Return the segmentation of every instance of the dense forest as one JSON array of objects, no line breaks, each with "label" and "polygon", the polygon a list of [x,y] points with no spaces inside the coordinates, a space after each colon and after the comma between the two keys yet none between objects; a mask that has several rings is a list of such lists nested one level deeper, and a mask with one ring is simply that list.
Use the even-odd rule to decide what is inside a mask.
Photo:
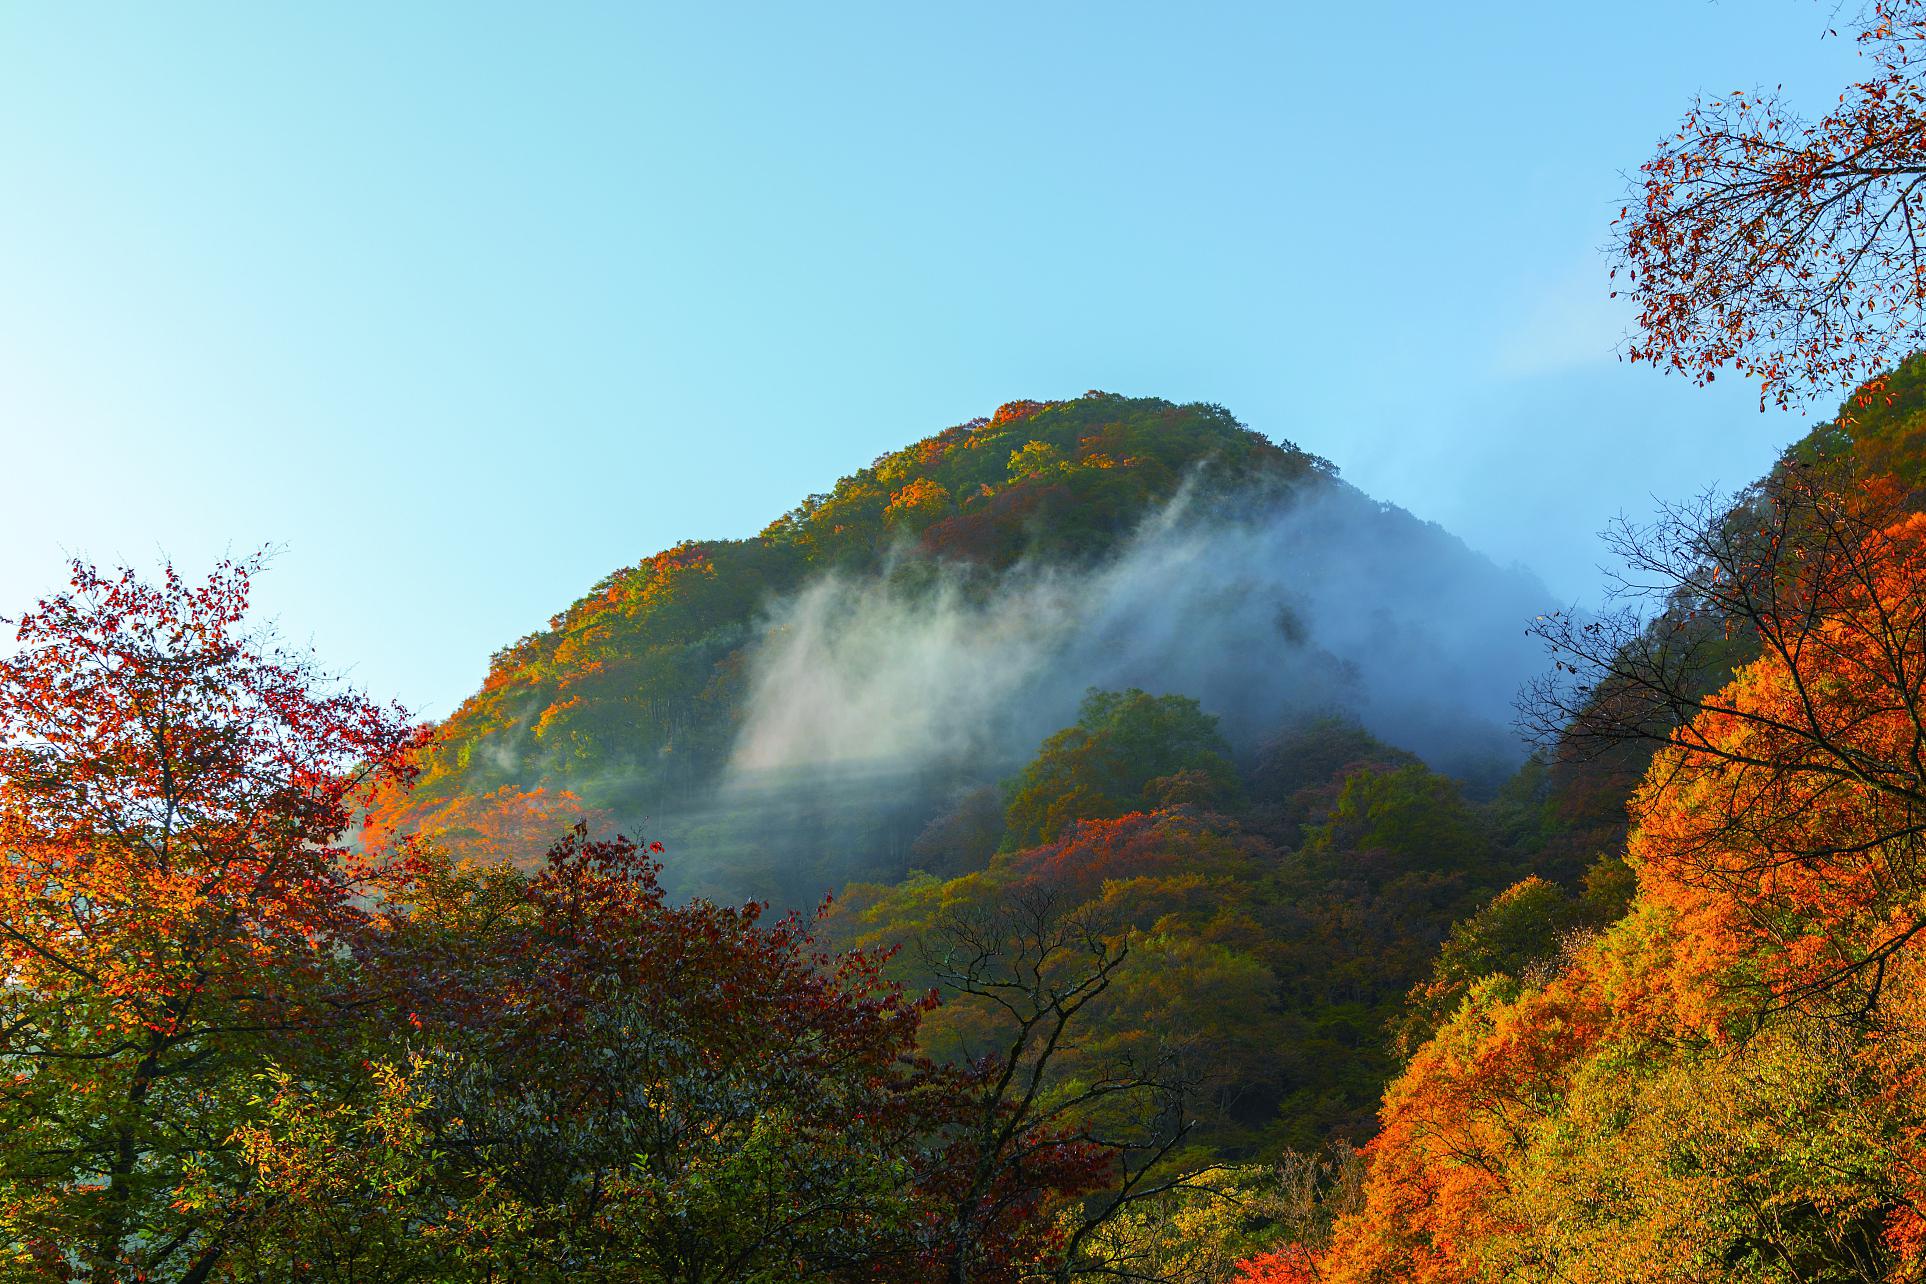
[{"label": "dense forest", "polygon": [[369,700],[250,621],[255,557],[195,578],[73,565],[70,585],[16,618],[0,693],[0,1279],[118,1284],[603,1281],[643,1284],[1224,1284],[1922,1280],[1926,1269],[1926,261],[1919,252],[1926,6],[1873,0],[1856,33],[1869,75],[1811,123],[1768,94],[1701,100],[1634,178],[1615,253],[1640,326],[1625,355],[1706,382],[1728,369],[1758,381],[1762,405],[1856,385],[1755,484],[1621,519],[1605,536],[1619,583],[1602,610],[1549,610],[1541,588],[1212,407],[1109,395],[1012,404],[880,458],[746,539],[686,542],[621,571],[492,662],[484,687],[438,726]]},{"label": "dense forest", "polygon": [[[1247,1265],[1250,1281],[1421,1279],[1912,1279],[1920,1271],[1921,975],[1911,943],[1922,927],[1918,860],[1926,519],[1920,512],[1918,443],[1926,421],[1926,361],[1915,358],[1788,451],[1779,468],[1730,511],[1675,510],[1655,525],[1625,532],[1625,550],[1673,574],[1665,611],[1634,634],[1554,625],[1544,631],[1582,684],[1541,683],[1541,711],[1561,723],[1565,748],[1603,774],[1622,775],[1626,758],[1650,761],[1629,799],[1632,899],[1615,921],[1576,933],[1535,912],[1517,923],[1544,953],[1489,958],[1391,1082],[1362,1176],[1321,1196],[1332,1221]],[[1481,914],[1525,894],[1521,884]]]},{"label": "dense forest", "polygon": [[[731,557],[805,566],[814,502],[763,539],[652,560],[498,660],[487,690],[438,728],[373,705],[248,631],[251,562],[157,583],[75,567],[73,588],[24,616],[0,688],[7,867],[0,912],[9,969],[4,1204],[12,1270],[30,1279],[1075,1279],[1890,1278],[1915,1257],[1917,885],[1921,539],[1917,438],[1926,419],[1926,360],[1914,360],[1789,449],[1773,474],[1735,499],[1683,506],[1617,532],[1617,551],[1657,596],[1620,616],[1537,615],[1530,629],[1553,663],[1522,706],[1539,748],[1501,774],[1487,738],[1456,777],[1389,737],[1426,727],[1317,643],[1332,596],[1263,601],[1261,616],[1319,698],[1214,710],[1184,691],[1094,687],[1007,768],[993,739],[966,739],[892,815],[849,826],[845,866],[808,847],[760,899],[693,894],[668,880],[679,852],[612,817],[618,785],[591,797],[507,767],[644,751],[723,776],[755,729],[786,618],[721,571]],[[1074,568],[1079,594],[1198,504],[1231,514],[1193,547],[1221,553],[1223,529],[1272,538],[1278,512],[1360,513],[1428,576],[1519,587],[1442,535],[1344,489],[1328,468],[1205,409],[1092,397],[1001,412],[1007,488],[1044,487],[1084,517],[924,525],[994,550],[944,588],[953,554],[852,537],[837,570],[995,602],[1035,558]],[[655,662],[737,702],[651,721],[651,686],[620,666]],[[1038,473],[1050,413],[1124,458]],[[846,874],[814,911],[774,910],[832,870]],[[728,730],[733,743],[675,760],[685,740]],[[859,818],[874,795],[853,789],[834,805]],[[575,778],[622,779],[632,756]],[[913,821],[901,853],[875,835]],[[965,443],[997,419],[930,439]],[[740,860],[701,877],[754,878]]]},{"label": "dense forest", "polygon": [[884,456],[744,540],[689,541],[608,577],[539,632],[494,656],[486,683],[439,728],[414,787],[378,807],[377,830],[430,829],[463,854],[537,860],[560,819],[587,815],[600,831],[644,828],[682,854],[663,874],[673,890],[806,906],[854,879],[892,879],[962,857],[918,851],[974,793],[1007,779],[1049,734],[1073,721],[1087,689],[1144,689],[1199,699],[1247,768],[1287,721],[1343,713],[1488,791],[1513,770],[1521,753],[1507,727],[1511,694],[1537,667],[1537,654],[1515,625],[1549,605],[1529,575],[1498,569],[1437,528],[1359,494],[1323,461],[1249,430],[1220,408],[1092,393],[1066,402],[1018,402]]},{"label": "dense forest", "polygon": [[[1734,504],[1687,507],[1622,534],[1621,555],[1672,575],[1652,614],[1536,620],[1555,665],[1524,707],[1540,749],[1499,775],[1487,742],[1457,778],[1363,723],[1388,716],[1336,667],[1324,698],[1273,707],[1261,736],[1181,692],[1095,688],[1001,775],[992,752],[953,758],[895,866],[867,847],[817,909],[781,914],[799,879],[746,902],[674,888],[675,846],[633,837],[599,804],[553,782],[451,784],[470,763],[514,763],[570,682],[613,698],[564,625],[499,657],[488,688],[444,726],[414,727],[252,636],[245,620],[252,563],[224,568],[203,585],[75,569],[74,588],[26,615],[4,687],[10,1057],[5,1205],[15,1268],[29,1278],[834,1280],[1498,1278],[1545,1270],[1576,1278],[1681,1278],[1716,1262],[1766,1278],[1878,1278],[1909,1255],[1911,801],[1918,667],[1914,438],[1926,416],[1926,359],[1902,367],[1877,407],[1820,425]],[[1329,469],[1202,409],[1086,397],[1068,405],[1084,438],[1120,411],[1171,426],[1205,501],[1260,513],[1322,487],[1465,566],[1463,546],[1341,489]],[[751,666],[757,617],[713,565],[692,581],[734,613],[700,614],[706,685]],[[1187,479],[1142,465],[1087,469],[1117,511],[1084,529],[1158,522]],[[590,600],[613,666],[664,624],[614,634],[609,587]],[[1128,558],[1129,531],[1042,554],[1016,540],[1004,557]],[[928,584],[929,567],[872,540],[845,555]],[[688,549],[642,573],[675,619]],[[475,727],[520,684],[534,693],[496,724],[518,749],[497,753]],[[1552,1245],[1534,1228],[1600,1181]],[[1241,471],[1185,438],[1245,444]],[[755,540],[715,556],[782,557]],[[1002,412],[1021,435],[1042,406]],[[749,704],[715,726],[753,727]]]}]

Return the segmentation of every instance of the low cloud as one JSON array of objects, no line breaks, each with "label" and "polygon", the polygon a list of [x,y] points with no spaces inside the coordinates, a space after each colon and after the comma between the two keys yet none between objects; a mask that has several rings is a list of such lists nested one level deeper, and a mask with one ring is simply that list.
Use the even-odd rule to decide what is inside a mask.
[{"label": "low cloud", "polygon": [[1507,729],[1513,694],[1541,662],[1523,627],[1547,605],[1548,592],[1526,571],[1500,569],[1442,530],[1340,483],[1304,488],[1256,512],[1224,515],[1183,497],[1142,526],[1117,557],[1096,568],[1074,571],[1024,564],[995,576],[953,569],[865,578],[829,576],[775,607],[752,661],[751,694],[731,766],[737,784],[805,769],[947,770],[969,763],[1021,761],[1047,733],[1071,721],[1085,689],[1130,687],[1195,696],[1241,749],[1251,748],[1296,712],[1348,710],[1379,735],[1452,772],[1488,770],[1495,759],[1514,762],[1523,752]]}]

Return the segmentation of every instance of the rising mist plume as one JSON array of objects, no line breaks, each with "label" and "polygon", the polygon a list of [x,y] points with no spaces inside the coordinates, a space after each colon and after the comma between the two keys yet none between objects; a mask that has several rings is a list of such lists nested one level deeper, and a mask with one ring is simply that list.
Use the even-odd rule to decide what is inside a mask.
[{"label": "rising mist plume", "polygon": [[1523,627],[1548,604],[1546,590],[1528,572],[1500,570],[1447,533],[1339,483],[1237,516],[1208,512],[1185,494],[1144,524],[1119,555],[1101,566],[1076,570],[1019,565],[990,583],[949,570],[933,585],[891,578],[826,577],[776,607],[753,662],[751,694],[731,766],[737,782],[813,768],[925,770],[968,761],[1021,760],[1045,734],[1071,721],[1085,689],[1135,687],[1196,697],[1240,749],[1250,749],[1295,713],[1348,711],[1385,740],[1420,754],[1441,770],[1463,773],[1518,760],[1523,750],[1507,728],[1514,694],[1542,662]]}]

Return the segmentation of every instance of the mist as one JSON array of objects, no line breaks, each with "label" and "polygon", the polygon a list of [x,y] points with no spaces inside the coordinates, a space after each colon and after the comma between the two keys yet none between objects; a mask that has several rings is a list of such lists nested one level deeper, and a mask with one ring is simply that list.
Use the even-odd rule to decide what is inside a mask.
[{"label": "mist", "polygon": [[1548,592],[1529,571],[1499,568],[1441,529],[1339,482],[1301,488],[1252,512],[1211,511],[1187,493],[1144,523],[1117,556],[1098,566],[1072,571],[1023,563],[999,575],[949,568],[864,578],[830,575],[774,607],[752,659],[750,694],[724,791],[750,792],[801,773],[945,773],[968,764],[1019,764],[1049,732],[1070,723],[1087,688],[1136,688],[1195,697],[1240,752],[1249,752],[1296,714],[1342,712],[1451,775],[1481,775],[1517,763],[1525,749],[1509,727],[1515,692],[1543,663],[1524,626],[1548,605]]}]

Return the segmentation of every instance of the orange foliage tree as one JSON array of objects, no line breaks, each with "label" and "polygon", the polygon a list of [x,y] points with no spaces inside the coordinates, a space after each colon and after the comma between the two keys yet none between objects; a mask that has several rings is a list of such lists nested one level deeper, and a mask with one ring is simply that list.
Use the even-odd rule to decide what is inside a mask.
[{"label": "orange foliage tree", "polygon": [[1926,6],[1918,0],[1875,0],[1862,10],[1857,36],[1870,73],[1843,91],[1834,110],[1811,122],[1795,114],[1781,93],[1734,92],[1695,101],[1677,130],[1643,166],[1619,223],[1618,258],[1626,289],[1639,306],[1639,333],[1627,355],[1710,382],[1724,366],[1760,380],[1762,403],[1858,382],[1926,343],[1926,260],[1920,245],[1926,226],[1926,93],[1919,62],[1926,37]]},{"label": "orange foliage tree", "polygon": [[948,512],[952,507],[949,491],[939,483],[927,477],[917,477],[893,493],[883,514],[884,523],[889,526],[902,526],[918,533]]},{"label": "orange foliage tree", "polygon": [[250,1211],[249,1183],[224,1142],[271,1047],[285,1053],[332,1025],[349,999],[338,985],[346,951],[369,926],[358,898],[372,872],[339,844],[365,787],[402,776],[414,736],[399,711],[325,689],[309,660],[270,649],[241,630],[254,561],[226,565],[198,588],[169,568],[159,586],[74,563],[71,587],[17,621],[18,653],[0,662],[0,959],[0,1059],[11,1073],[0,1093],[0,1185],[9,1219],[0,1248],[89,1280],[209,1278]]},{"label": "orange foliage tree", "polygon": [[[1926,819],[1926,519],[1899,508],[1886,481],[1855,482],[1824,467],[1786,468],[1726,512],[1710,502],[1668,511],[1655,525],[1620,530],[1616,548],[1666,610],[1649,623],[1632,612],[1589,622],[1553,616],[1538,625],[1561,670],[1536,688],[1534,716],[1545,729],[1562,722],[1566,742],[1669,741],[1640,795],[1644,833],[1635,855],[1664,845],[1666,878],[1713,896],[1746,942],[1777,941],[1786,970],[1773,978],[1800,991],[1861,983],[1873,1002],[1886,961],[1921,929],[1905,906],[1926,887],[1921,861]],[[1738,636],[1763,657],[1718,691],[1704,690],[1705,652]]]},{"label": "orange foliage tree", "polygon": [[[1248,1263],[1251,1280],[1663,1280],[1685,1278],[1906,1279],[1926,1266],[1926,1225],[1916,1212],[1926,1186],[1926,968],[1917,949],[1926,889],[1919,860],[1926,765],[1926,518],[1892,510],[1884,486],[1837,487],[1819,476],[1788,473],[1725,516],[1671,515],[1632,547],[1668,607],[1661,627],[1614,631],[1605,623],[1547,623],[1568,682],[1540,692],[1576,719],[1576,734],[1623,739],[1671,732],[1634,800],[1630,852],[1639,890],[1626,918],[1574,946],[1550,978],[1530,983],[1497,974],[1478,984],[1387,1092],[1360,1211],[1341,1219],[1331,1248]],[[1704,692],[1686,653],[1693,616],[1752,637],[1762,654],[1717,691]]]}]

